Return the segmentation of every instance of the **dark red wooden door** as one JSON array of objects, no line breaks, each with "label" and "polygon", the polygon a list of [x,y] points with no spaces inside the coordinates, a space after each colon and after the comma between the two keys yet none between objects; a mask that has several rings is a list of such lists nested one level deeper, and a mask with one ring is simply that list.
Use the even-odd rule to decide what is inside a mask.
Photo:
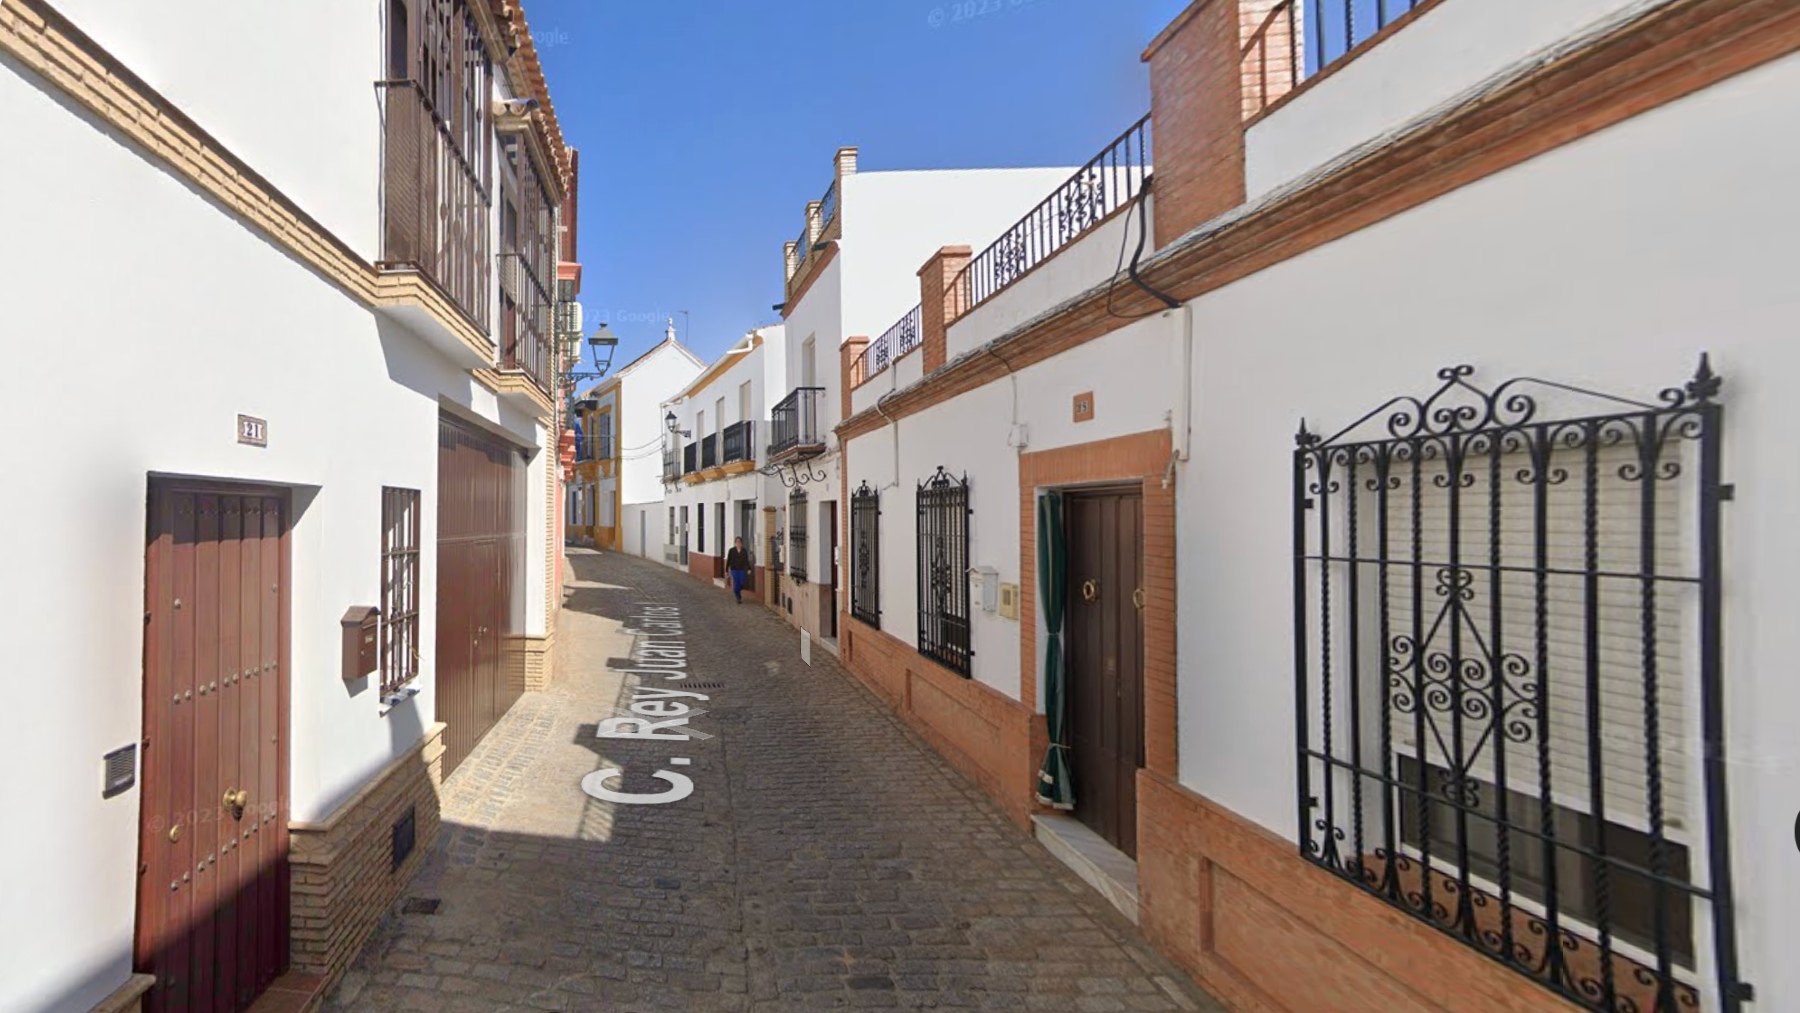
[{"label": "dark red wooden door", "polygon": [[444,772],[453,770],[517,699],[523,683],[506,683],[504,658],[509,641],[523,633],[526,471],[518,452],[501,441],[450,415],[440,416],[438,559],[437,705],[439,718],[446,723]]},{"label": "dark red wooden door", "polygon": [[1143,641],[1140,600],[1141,564],[1141,493],[1138,489],[1072,494],[1067,499],[1068,588],[1065,627],[1070,685],[1071,752],[1077,817],[1128,855],[1136,856],[1135,774],[1144,762]]},{"label": "dark red wooden door", "polygon": [[287,614],[285,594],[287,566],[286,494],[278,491],[154,482],[151,489],[146,562],[145,719],[140,827],[140,874],[135,964],[157,979],[145,1006],[153,1013],[234,1013],[247,1007],[288,965],[288,892],[285,758]]}]

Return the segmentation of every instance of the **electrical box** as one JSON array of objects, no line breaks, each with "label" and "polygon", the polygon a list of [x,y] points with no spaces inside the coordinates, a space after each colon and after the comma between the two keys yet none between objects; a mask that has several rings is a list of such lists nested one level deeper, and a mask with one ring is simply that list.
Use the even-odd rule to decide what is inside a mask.
[{"label": "electrical box", "polygon": [[356,606],[348,609],[341,620],[342,634],[342,679],[347,682],[359,681],[375,672],[379,665],[378,633],[380,610],[373,606]]},{"label": "electrical box", "polygon": [[998,572],[994,567],[980,566],[972,569],[972,573],[980,593],[982,609],[987,612],[995,612],[998,604]]},{"label": "electrical box", "polygon": [[1019,586],[1015,584],[1001,584],[999,590],[999,600],[998,611],[1003,618],[1017,620],[1020,616],[1020,605]]}]

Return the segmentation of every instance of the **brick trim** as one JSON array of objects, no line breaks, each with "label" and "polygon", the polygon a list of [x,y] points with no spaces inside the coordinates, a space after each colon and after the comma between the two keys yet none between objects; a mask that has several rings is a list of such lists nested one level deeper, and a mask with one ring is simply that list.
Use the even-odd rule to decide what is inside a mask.
[{"label": "brick trim", "polygon": [[799,286],[782,306],[781,315],[785,321],[810,290],[815,280],[823,274],[827,266],[835,259],[839,246],[835,240],[827,243],[827,248],[818,258]]},{"label": "brick trim", "polygon": [[1172,437],[1166,429],[1019,455],[1020,563],[1020,699],[1031,712],[1038,713],[1036,650],[1036,508],[1039,489],[1082,484],[1119,481],[1142,482],[1144,520],[1144,690],[1146,763],[1151,770],[1174,777],[1178,750],[1176,594],[1176,519],[1174,490],[1162,485],[1172,452]]},{"label": "brick trim", "polygon": [[[1212,234],[1156,256],[1141,274],[1150,285],[1185,303],[1552,150],[1800,49],[1800,11],[1784,0],[1685,0],[1627,25],[1579,52],[1571,53],[1379,151],[1220,227]],[[1120,319],[1157,313],[1164,305],[1136,287],[1121,286],[1110,292],[1098,287],[1056,315],[1025,324],[990,344],[1015,369],[1039,362],[1119,329]],[[1005,377],[1006,368],[992,356],[969,356],[885,400],[883,408],[889,419],[906,417]],[[841,441],[875,431],[888,421],[868,410],[839,424]]]},{"label": "brick trim", "polygon": [[1534,982],[1301,859],[1296,845],[1153,770],[1138,773],[1140,927],[1147,939],[1237,1013],[1307,1013],[1324,1008],[1346,1013],[1574,1013],[1576,1008]]},{"label": "brick trim", "polygon": [[[292,899],[291,964],[295,971],[320,974],[333,982],[347,969],[374,932],[385,913],[423,863],[439,830],[444,723],[430,727],[421,740],[355,793],[322,822],[290,822]],[[391,868],[390,827],[410,805],[416,814],[414,850],[398,869]]]}]

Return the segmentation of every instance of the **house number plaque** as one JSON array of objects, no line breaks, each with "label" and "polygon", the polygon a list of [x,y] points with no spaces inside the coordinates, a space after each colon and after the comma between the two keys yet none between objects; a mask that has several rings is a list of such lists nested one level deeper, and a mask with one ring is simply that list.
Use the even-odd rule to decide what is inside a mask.
[{"label": "house number plaque", "polygon": [[241,444],[258,447],[267,447],[267,420],[240,414],[237,418],[237,442]]}]

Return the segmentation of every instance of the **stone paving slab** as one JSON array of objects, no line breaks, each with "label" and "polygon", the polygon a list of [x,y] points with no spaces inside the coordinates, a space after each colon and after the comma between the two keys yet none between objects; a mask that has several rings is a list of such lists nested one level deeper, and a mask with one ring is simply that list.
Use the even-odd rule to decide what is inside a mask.
[{"label": "stone paving slab", "polygon": [[[449,779],[443,793],[444,828],[422,871],[324,1006],[330,1013],[680,1010],[767,1013],[782,1010],[893,1008],[1106,1011],[1223,1010],[1141,940],[1135,929],[918,739],[822,651],[801,663],[793,629],[757,604],[734,605],[728,593],[648,560],[571,549],[572,579],[558,627],[555,687],[525,696]],[[596,737],[596,724],[644,698],[643,688],[683,688],[709,696],[689,726],[712,737],[687,741],[637,741]],[[645,604],[679,608],[682,636],[659,644],[686,648],[686,680],[627,673]],[[625,771],[605,786],[634,794],[666,791],[659,769],[692,778],[693,794],[671,804],[622,804],[589,797],[581,780],[603,766]]]}]

